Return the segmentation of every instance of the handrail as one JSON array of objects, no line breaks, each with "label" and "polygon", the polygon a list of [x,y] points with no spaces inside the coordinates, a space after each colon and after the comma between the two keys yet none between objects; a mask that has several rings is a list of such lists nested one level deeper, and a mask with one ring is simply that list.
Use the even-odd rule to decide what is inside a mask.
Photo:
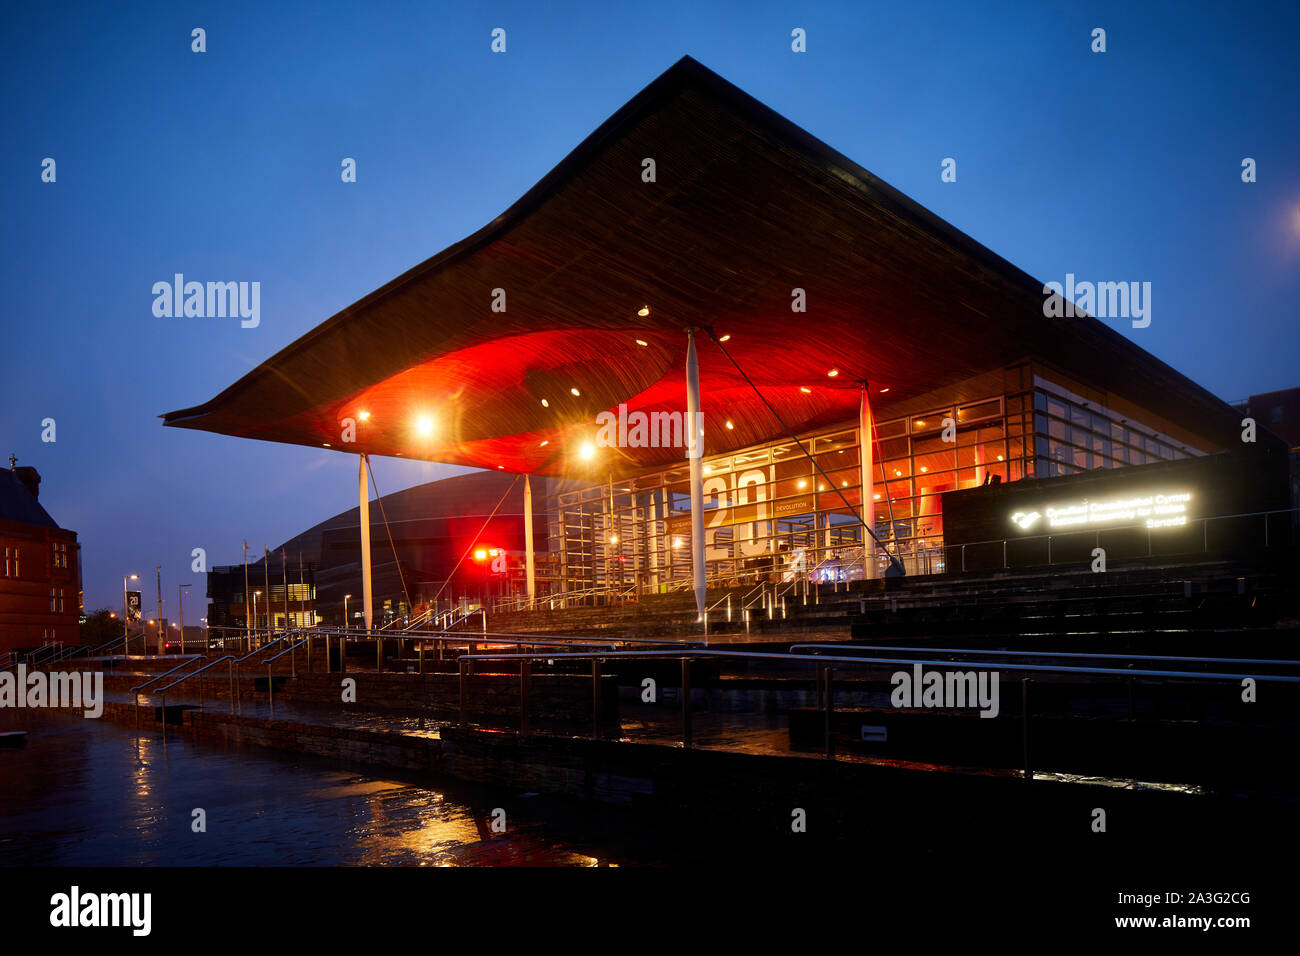
[{"label": "handrail", "polygon": [[[423,639],[462,643],[563,644],[589,645],[598,647],[620,644],[666,644],[701,645],[701,641],[690,639],[680,641],[664,638],[619,637],[609,638],[581,635],[535,634],[520,632],[492,632],[429,630],[404,635],[402,639],[419,640]],[[350,632],[333,632],[341,636],[350,636],[380,639],[381,635],[358,630]],[[391,639],[394,635],[382,635],[382,639]]]},{"label": "handrail", "polygon": [[130,688],[130,692],[134,694],[139,692],[149,685],[187,666],[197,659],[201,659],[202,655],[187,655],[181,663],[167,671],[157,675],[140,685]]},{"label": "handrail", "polygon": [[268,659],[258,662],[259,666],[263,664],[269,665],[280,658],[290,653],[307,643],[311,636],[304,638],[272,657]]},{"label": "handrail", "polygon": [[150,693],[161,695],[166,693],[172,687],[177,686],[187,680],[201,673],[211,667],[221,662],[234,660],[233,655],[225,655],[212,661],[200,668],[167,685],[166,687],[156,689]]},{"label": "handrail", "polygon": [[[726,658],[778,660],[807,663],[886,664],[936,664],[932,658],[870,658],[766,652],[727,651],[707,649],[684,649],[680,651],[633,651],[605,653],[526,654],[466,654],[461,660],[509,660],[568,659],[593,660],[654,658],[658,659],[707,658]],[[1010,664],[1005,662],[963,661],[964,666],[988,669],[1003,669],[1022,672],[1074,673],[1134,677],[1182,678],[1228,680],[1250,679],[1284,683],[1300,683],[1300,676],[1293,676],[1183,671],[1170,671],[1088,667],[1062,665]]]},{"label": "handrail", "polygon": [[[868,645],[837,648],[842,652],[885,650],[894,651],[953,654],[981,654],[1001,656],[1127,660],[1184,661],[1191,663],[1222,663],[1293,666],[1300,667],[1300,660],[1284,660],[1206,657],[1192,657],[1173,655],[1137,655],[1082,652],[1028,651],[915,647]],[[791,644],[790,650],[792,654],[797,649],[823,649],[832,645],[809,643]]]},{"label": "handrail", "polygon": [[240,664],[254,656],[263,652],[271,645],[283,642],[286,638],[282,636],[265,642],[258,647],[250,651],[244,656],[235,660],[236,665]]}]

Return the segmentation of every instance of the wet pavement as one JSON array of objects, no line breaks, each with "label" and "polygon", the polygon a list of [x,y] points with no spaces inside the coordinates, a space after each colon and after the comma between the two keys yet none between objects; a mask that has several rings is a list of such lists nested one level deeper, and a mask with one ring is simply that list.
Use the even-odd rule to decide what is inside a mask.
[{"label": "wet pavement", "polygon": [[[653,852],[613,845],[586,821],[533,795],[438,784],[355,770],[333,761],[248,747],[196,744],[178,734],[165,741],[158,734],[139,734],[111,723],[49,712],[9,711],[1,729],[28,731],[25,747],[0,750],[0,865],[85,866],[191,865],[264,866],[366,864],[417,866],[585,866],[659,863]],[[493,812],[505,810],[506,832],[492,832]],[[194,809],[206,813],[206,832],[193,833]]]}]

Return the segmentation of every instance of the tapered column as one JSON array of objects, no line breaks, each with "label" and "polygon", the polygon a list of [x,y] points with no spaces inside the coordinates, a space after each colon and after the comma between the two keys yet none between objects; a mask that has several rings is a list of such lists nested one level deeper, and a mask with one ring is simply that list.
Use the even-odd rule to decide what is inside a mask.
[{"label": "tapered column", "polygon": [[700,411],[699,375],[694,333],[692,329],[688,333],[688,347],[686,368],[687,390],[687,421],[684,431],[688,433],[687,453],[689,458],[693,581],[698,613],[703,616],[706,598],[704,521],[703,508],[702,433]]},{"label": "tapered column", "polygon": [[535,604],[535,561],[533,535],[533,520],[532,497],[530,478],[526,473],[524,488],[524,527],[526,566],[526,590],[529,608]]},{"label": "tapered column", "polygon": [[367,468],[367,455],[361,454],[359,460],[359,494],[362,586],[364,624],[368,631],[372,625],[372,583],[368,477]]},{"label": "tapered column", "polygon": [[860,395],[859,431],[861,480],[861,518],[865,526],[863,533],[863,562],[864,578],[874,578],[878,576],[875,540],[866,529],[874,530],[874,489],[873,418],[867,385],[863,383]]}]

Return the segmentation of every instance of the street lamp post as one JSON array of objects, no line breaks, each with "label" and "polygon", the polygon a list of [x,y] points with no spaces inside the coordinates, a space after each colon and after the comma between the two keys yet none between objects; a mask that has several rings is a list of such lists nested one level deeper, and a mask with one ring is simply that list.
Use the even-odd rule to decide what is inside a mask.
[{"label": "street lamp post", "polygon": [[161,594],[161,566],[157,566],[157,597],[158,609],[157,651],[160,656],[164,654],[163,614],[163,606]]},{"label": "street lamp post", "polygon": [[[253,614],[254,630],[257,631],[257,599],[262,592],[260,591],[253,591],[253,601],[252,608]],[[259,641],[260,639],[260,631],[259,634]]]},{"label": "street lamp post", "polygon": [[193,586],[188,584],[180,584],[178,587],[178,611],[180,635],[180,645],[182,656],[185,652],[185,636],[183,614],[183,589]]},{"label": "street lamp post", "polygon": [[129,656],[129,611],[127,593],[127,580],[138,580],[138,575],[132,574],[123,576],[124,623],[124,655]]},{"label": "street lamp post", "polygon": [[344,627],[347,628],[349,624],[347,609],[348,600],[353,596],[350,594],[345,594],[344,599],[345,599],[344,608]]}]

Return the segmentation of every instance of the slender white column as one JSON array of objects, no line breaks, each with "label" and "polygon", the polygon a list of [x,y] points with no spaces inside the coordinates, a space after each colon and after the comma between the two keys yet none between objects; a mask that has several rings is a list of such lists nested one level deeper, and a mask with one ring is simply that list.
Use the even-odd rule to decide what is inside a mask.
[{"label": "slender white column", "polygon": [[368,478],[367,469],[367,455],[361,454],[359,458],[359,494],[360,516],[361,561],[364,624],[367,630],[371,629],[373,608],[372,599],[372,581]]},{"label": "slender white column", "polygon": [[[867,386],[864,382],[860,395],[859,428],[861,483],[861,517],[866,527],[874,530],[874,491],[873,418]],[[864,578],[874,578],[878,576],[878,564],[876,560],[876,543],[864,529],[863,536],[863,558]]]},{"label": "slender white column", "polygon": [[689,432],[688,443],[691,512],[693,581],[698,613],[703,616],[706,601],[705,552],[702,477],[702,444],[698,363],[693,329],[688,334],[688,347],[686,368],[687,390],[687,422],[684,431]]},{"label": "slender white column", "polygon": [[524,531],[526,554],[526,589],[529,607],[533,607],[535,600],[535,561],[533,535],[533,516],[530,478],[526,473],[524,488]]}]

